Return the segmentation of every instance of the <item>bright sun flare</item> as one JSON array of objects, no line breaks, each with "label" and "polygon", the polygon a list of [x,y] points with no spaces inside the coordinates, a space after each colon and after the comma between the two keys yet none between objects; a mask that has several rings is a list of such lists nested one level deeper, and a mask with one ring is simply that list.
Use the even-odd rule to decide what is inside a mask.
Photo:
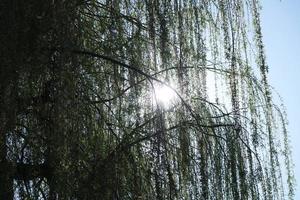
[{"label": "bright sun flare", "polygon": [[177,95],[176,94],[171,88],[165,85],[158,85],[154,87],[154,94],[153,96],[156,102],[166,108],[170,107],[175,100]]}]

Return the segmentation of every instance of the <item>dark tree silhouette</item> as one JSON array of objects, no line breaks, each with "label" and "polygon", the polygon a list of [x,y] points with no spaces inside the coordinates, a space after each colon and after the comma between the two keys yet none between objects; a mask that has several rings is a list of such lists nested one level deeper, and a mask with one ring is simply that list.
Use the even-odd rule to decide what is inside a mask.
[{"label": "dark tree silhouette", "polygon": [[268,67],[266,63],[260,23],[260,8],[258,0],[145,0],[77,0],[71,1],[1,0],[0,73],[0,199],[130,199],[160,200],[169,199],[294,199],[294,182],[284,108],[273,103],[272,90],[268,82]]}]

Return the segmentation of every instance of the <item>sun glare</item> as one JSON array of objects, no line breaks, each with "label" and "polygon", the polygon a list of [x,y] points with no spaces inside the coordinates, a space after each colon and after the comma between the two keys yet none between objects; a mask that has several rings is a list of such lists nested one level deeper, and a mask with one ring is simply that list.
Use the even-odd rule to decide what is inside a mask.
[{"label": "sun glare", "polygon": [[177,96],[174,90],[173,90],[169,87],[165,85],[156,85],[158,86],[154,86],[154,90],[153,94],[154,100],[155,102],[161,105],[165,108],[169,108],[175,101]]}]

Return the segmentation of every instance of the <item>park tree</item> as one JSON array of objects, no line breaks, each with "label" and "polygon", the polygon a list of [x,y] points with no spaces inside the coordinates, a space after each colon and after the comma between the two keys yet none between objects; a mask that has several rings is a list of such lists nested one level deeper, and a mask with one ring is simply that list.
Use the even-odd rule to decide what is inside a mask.
[{"label": "park tree", "polygon": [[207,199],[243,199],[294,199],[294,182],[285,111],[272,87],[268,84],[268,73],[260,22],[260,6],[258,0],[78,0],[69,1],[1,0],[0,93],[0,199],[6,200],[15,199],[120,199],[124,200]]}]

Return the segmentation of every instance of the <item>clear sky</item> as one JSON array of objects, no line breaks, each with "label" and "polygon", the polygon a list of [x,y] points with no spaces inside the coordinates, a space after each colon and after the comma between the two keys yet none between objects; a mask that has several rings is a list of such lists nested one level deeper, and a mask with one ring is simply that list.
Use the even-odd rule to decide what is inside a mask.
[{"label": "clear sky", "polygon": [[262,4],[262,11],[261,15],[262,19],[262,26],[266,50],[267,60],[270,68],[270,72],[269,76],[271,85],[274,86],[283,98],[287,111],[289,123],[289,129],[295,167],[295,173],[297,181],[296,194],[295,200],[300,200],[300,0],[261,0]]}]

